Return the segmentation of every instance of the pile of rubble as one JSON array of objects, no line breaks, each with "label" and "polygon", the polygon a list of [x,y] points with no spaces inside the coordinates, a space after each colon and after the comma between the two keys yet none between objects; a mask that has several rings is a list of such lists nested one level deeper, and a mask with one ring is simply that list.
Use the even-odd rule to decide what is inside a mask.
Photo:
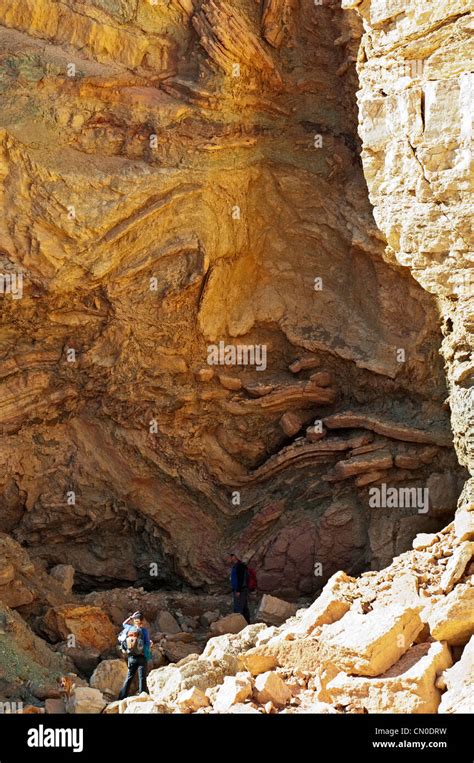
[{"label": "pile of rubble", "polygon": [[[341,571],[333,575],[311,607],[300,610],[280,625],[232,623],[242,629],[235,633],[224,632],[236,615],[221,621],[220,634],[209,639],[202,654],[189,654],[180,661],[151,671],[148,677],[148,693],[110,702],[106,699],[117,694],[125,672],[123,661],[104,661],[96,669],[88,687],[76,687],[68,703],[69,712],[94,712],[93,707],[108,713],[286,713],[449,713],[474,712],[474,505],[465,505],[458,511],[455,521],[438,533],[417,535],[412,550],[398,556],[386,570],[366,572],[356,579]],[[266,596],[267,623],[273,606],[276,620],[284,604]]]},{"label": "pile of rubble", "polygon": [[[385,570],[366,572],[356,579],[341,571],[333,574],[316,600],[306,609],[267,595],[261,600],[255,624],[248,625],[240,614],[225,615],[225,599],[127,589],[98,593],[82,598],[57,590],[54,601],[43,601],[44,612],[40,615],[41,591],[36,589],[37,603],[30,613],[30,622],[50,643],[38,637],[19,615],[2,602],[1,625],[6,637],[0,639],[0,675],[19,665],[18,676],[9,677],[9,695],[23,687],[21,696],[32,703],[19,711],[55,713],[397,713],[474,712],[474,504],[465,490],[453,523],[437,533],[416,535],[412,550],[399,555]],[[116,640],[125,606],[131,597],[150,605],[147,615],[154,644],[147,693],[117,700],[127,671],[125,660],[117,658]]]}]

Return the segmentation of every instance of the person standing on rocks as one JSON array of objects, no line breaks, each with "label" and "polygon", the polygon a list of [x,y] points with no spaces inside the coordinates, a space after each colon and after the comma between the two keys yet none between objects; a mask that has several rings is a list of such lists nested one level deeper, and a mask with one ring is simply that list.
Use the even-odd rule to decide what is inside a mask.
[{"label": "person standing on rocks", "polygon": [[135,675],[138,671],[139,693],[147,692],[146,674],[147,670],[147,661],[151,660],[151,648],[154,643],[150,640],[148,628],[145,627],[143,614],[139,611],[136,611],[123,622],[123,630],[119,637],[123,652],[127,655],[128,669],[128,673],[119,695],[119,699],[123,699],[128,696],[129,689]]},{"label": "person standing on rocks", "polygon": [[250,622],[250,615],[248,603],[248,570],[247,566],[233,551],[230,555],[231,571],[231,582],[233,597],[233,612],[242,614],[249,624]]}]

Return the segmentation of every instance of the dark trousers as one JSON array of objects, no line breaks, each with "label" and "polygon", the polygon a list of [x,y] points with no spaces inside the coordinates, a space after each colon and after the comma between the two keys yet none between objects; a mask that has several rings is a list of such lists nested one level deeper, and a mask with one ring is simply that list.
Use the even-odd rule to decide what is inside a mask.
[{"label": "dark trousers", "polygon": [[236,592],[233,592],[233,612],[242,614],[249,624],[250,622],[250,613],[248,603],[248,592],[246,588],[240,591],[240,596],[236,596]]},{"label": "dark trousers", "polygon": [[139,686],[138,693],[147,692],[146,673],[147,662],[145,656],[141,655],[134,656],[130,655],[128,658],[128,673],[119,695],[119,699],[123,699],[128,696],[129,689],[132,681],[138,670],[138,676]]}]

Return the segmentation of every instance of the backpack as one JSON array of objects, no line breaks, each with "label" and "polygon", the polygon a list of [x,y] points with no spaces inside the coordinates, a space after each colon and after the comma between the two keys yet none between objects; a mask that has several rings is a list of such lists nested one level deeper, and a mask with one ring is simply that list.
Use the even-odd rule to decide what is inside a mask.
[{"label": "backpack", "polygon": [[253,568],[249,567],[247,567],[247,586],[249,591],[251,592],[256,590],[257,588],[257,576],[256,572]]},{"label": "backpack", "polygon": [[142,631],[138,629],[129,630],[125,629],[118,635],[118,640],[121,651],[126,655],[130,656],[135,656],[144,655],[144,641]]}]

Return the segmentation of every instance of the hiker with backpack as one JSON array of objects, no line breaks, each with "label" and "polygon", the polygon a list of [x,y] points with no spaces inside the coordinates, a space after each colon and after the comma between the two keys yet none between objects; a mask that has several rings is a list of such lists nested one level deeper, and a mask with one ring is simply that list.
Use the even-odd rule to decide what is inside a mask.
[{"label": "hiker with backpack", "polygon": [[129,689],[134,676],[138,671],[139,693],[147,692],[146,676],[147,668],[147,661],[152,660],[151,649],[153,643],[150,639],[148,629],[145,627],[143,614],[139,611],[136,611],[123,622],[123,629],[118,638],[121,650],[127,657],[128,669],[128,673],[119,695],[119,699],[123,699],[128,696]]},{"label": "hiker with backpack", "polygon": [[255,571],[246,565],[236,554],[232,552],[229,558],[232,565],[231,572],[231,582],[233,597],[233,612],[242,614],[249,624],[250,622],[250,613],[248,603],[249,593],[253,592],[256,588],[256,575]]}]

